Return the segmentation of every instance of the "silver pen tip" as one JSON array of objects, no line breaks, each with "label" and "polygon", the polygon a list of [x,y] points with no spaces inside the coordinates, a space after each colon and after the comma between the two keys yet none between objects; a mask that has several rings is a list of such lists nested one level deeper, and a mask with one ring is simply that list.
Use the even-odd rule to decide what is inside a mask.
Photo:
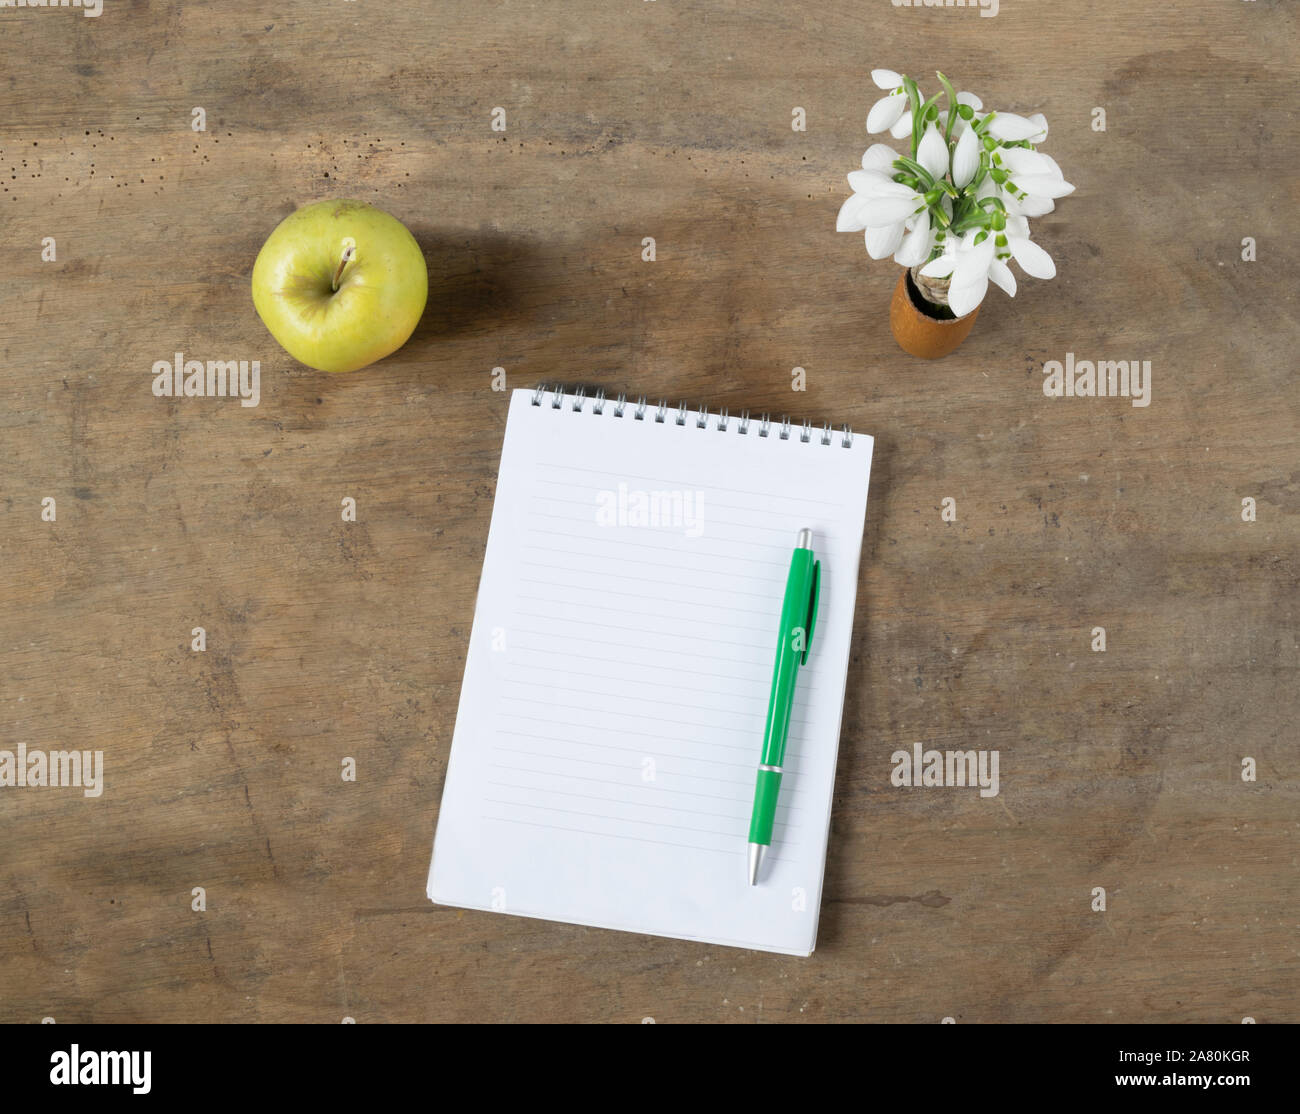
[{"label": "silver pen tip", "polygon": [[750,842],[748,862],[749,885],[754,887],[757,883],[758,872],[766,849],[764,845]]},{"label": "silver pen tip", "polygon": [[805,528],[800,530],[797,536],[796,548],[805,549],[812,549],[813,536],[811,529]]}]

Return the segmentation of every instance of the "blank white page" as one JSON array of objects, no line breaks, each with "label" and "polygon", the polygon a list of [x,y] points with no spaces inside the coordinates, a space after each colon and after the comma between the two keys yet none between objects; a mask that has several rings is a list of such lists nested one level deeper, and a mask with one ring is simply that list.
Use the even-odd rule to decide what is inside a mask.
[{"label": "blank white page", "polygon": [[[834,430],[768,427],[710,413],[701,429],[699,412],[627,407],[557,394],[515,390],[511,399],[498,483],[430,870],[427,895],[437,903],[791,954],[809,955],[815,944],[873,444],[871,437]],[[774,838],[756,888],[747,883],[747,837],[785,583],[797,532],[811,527],[821,570],[820,606],[807,663],[798,676]]]}]

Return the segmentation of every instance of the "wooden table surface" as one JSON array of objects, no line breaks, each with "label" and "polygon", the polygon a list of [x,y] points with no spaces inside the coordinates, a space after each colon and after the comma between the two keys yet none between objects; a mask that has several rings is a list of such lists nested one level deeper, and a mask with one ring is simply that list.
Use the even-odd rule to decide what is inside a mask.
[{"label": "wooden table surface", "polygon": [[[0,748],[102,750],[105,790],[0,787],[0,1021],[595,1021],[1298,1021],[1297,550],[1300,501],[1297,275],[1296,11],[1281,0],[1167,4],[1003,0],[997,15],[860,2],[723,1],[188,3],[106,0],[99,19],[68,9],[0,9],[0,202],[5,264],[0,274]],[[850,424],[877,437],[818,949],[804,960],[432,906],[423,891],[488,526],[508,396],[491,388],[496,366],[512,387],[558,381]],[[1060,275],[988,297],[970,340],[949,360],[923,364],[896,349],[885,312],[899,270],[833,227],[863,149],[875,65],[928,77],[938,67],[996,107],[1049,117],[1051,151],[1079,190],[1033,227]],[[409,345],[372,369],[338,378],[304,369],[277,347],[252,310],[248,278],[260,243],[296,205],[338,196],[380,204],[413,228],[430,265],[430,307]],[[915,744],[1000,751],[1001,793],[893,787],[890,754]],[[261,403],[153,397],[151,367],[174,356],[261,360]],[[1043,362],[1074,357],[1151,361],[1152,401],[1044,397]]]}]

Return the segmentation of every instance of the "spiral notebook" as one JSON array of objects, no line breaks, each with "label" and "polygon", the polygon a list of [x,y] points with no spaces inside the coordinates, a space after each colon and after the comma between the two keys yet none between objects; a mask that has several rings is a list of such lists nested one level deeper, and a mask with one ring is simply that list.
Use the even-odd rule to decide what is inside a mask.
[{"label": "spiral notebook", "polygon": [[[495,500],[428,880],[429,899],[447,905],[806,956],[815,946],[868,489],[873,439],[849,430],[556,389],[512,393]],[[774,840],[758,887],[747,884],[747,835],[786,573],[797,532],[811,527],[822,572],[816,635],[797,685]]]}]

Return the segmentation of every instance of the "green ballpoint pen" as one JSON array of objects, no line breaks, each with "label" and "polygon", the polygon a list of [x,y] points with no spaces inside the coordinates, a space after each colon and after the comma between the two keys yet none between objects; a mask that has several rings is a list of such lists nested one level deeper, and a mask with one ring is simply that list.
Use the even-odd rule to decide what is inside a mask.
[{"label": "green ballpoint pen", "polygon": [[749,834],[748,878],[750,886],[756,885],[759,867],[766,849],[771,843],[796,679],[800,666],[806,664],[817,613],[820,582],[820,562],[814,559],[811,529],[804,529],[799,532],[790,564],[780,622],[771,690]]}]

